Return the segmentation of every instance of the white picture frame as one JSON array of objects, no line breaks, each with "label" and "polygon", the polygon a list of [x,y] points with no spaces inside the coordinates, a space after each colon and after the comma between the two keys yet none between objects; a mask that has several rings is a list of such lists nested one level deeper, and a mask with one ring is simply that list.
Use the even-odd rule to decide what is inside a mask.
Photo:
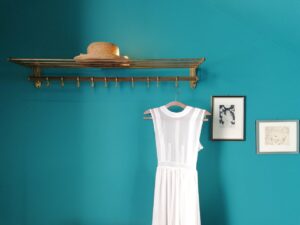
[{"label": "white picture frame", "polygon": [[284,153],[299,154],[299,120],[256,120],[256,149],[257,154],[277,154]]},{"label": "white picture frame", "polygon": [[211,140],[216,141],[245,141],[245,106],[246,96],[212,96],[212,113],[211,136]]}]

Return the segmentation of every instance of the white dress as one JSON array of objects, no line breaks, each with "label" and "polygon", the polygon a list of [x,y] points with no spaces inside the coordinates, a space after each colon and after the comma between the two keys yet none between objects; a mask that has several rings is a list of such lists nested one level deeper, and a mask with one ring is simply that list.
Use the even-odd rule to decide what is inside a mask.
[{"label": "white dress", "polygon": [[199,140],[201,132],[203,121],[205,114],[205,110],[187,105],[181,112],[172,112],[166,106],[162,106],[150,109],[151,117],[152,115],[155,135],[156,148],[158,164],[156,170],[152,221],[152,225],[201,225],[200,214],[200,207],[198,189],[198,178],[196,166],[199,151],[203,148]]}]

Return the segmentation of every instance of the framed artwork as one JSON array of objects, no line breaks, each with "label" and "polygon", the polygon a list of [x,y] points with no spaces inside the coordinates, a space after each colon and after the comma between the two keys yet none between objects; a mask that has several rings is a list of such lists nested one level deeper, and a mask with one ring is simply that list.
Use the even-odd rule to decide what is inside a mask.
[{"label": "framed artwork", "polygon": [[245,104],[246,96],[212,96],[212,118],[211,135],[211,139],[217,141],[221,140],[224,141],[241,141],[245,140]]},{"label": "framed artwork", "polygon": [[256,120],[256,136],[257,154],[278,153],[299,153],[299,120]]}]

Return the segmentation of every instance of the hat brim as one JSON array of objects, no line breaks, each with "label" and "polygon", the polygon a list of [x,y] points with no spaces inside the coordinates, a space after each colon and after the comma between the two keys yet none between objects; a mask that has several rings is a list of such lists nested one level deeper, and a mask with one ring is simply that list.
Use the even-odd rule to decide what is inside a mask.
[{"label": "hat brim", "polygon": [[124,56],[112,55],[113,54],[107,55],[100,55],[102,56],[94,55],[85,54],[81,54],[79,55],[74,57],[73,59],[76,61],[89,61],[96,60],[94,61],[101,60],[113,60],[117,59],[117,60],[121,59],[121,60],[125,59],[123,60],[128,60],[128,57]]}]

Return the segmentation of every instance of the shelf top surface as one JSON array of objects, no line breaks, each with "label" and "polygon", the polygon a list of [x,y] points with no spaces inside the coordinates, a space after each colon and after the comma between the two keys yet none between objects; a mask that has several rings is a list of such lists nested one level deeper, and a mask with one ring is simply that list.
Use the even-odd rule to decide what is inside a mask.
[{"label": "shelf top surface", "polygon": [[39,58],[14,58],[12,57],[7,60],[27,67],[53,68],[99,68],[196,68],[205,61],[205,58],[179,58],[149,59],[125,59],[113,60],[109,59],[89,60],[78,62],[73,59],[49,59],[43,58],[45,59]]}]

